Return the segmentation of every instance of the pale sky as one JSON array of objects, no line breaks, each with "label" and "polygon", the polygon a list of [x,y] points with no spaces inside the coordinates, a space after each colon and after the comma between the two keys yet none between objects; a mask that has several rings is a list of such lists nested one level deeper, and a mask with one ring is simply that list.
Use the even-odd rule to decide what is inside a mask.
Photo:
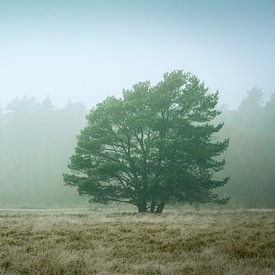
[{"label": "pale sky", "polygon": [[16,97],[35,96],[39,101],[49,95],[57,106],[61,106],[70,101],[84,102],[89,109],[109,95],[120,95],[123,88],[128,88],[138,81],[150,80],[153,84],[160,80],[164,72],[180,69],[194,73],[210,87],[210,91],[220,90],[221,103],[226,103],[232,108],[236,108],[248,90],[255,86],[262,87],[267,96],[275,91],[275,0],[232,0],[228,1],[216,0],[195,0],[190,1],[168,0],[127,1],[117,0],[102,1],[66,0],[38,1],[16,0],[0,0],[0,105],[5,106]]}]

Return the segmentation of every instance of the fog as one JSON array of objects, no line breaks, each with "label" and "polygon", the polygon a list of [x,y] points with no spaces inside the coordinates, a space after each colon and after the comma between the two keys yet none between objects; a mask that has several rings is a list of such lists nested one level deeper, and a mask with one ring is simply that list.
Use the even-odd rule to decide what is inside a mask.
[{"label": "fog", "polygon": [[[73,153],[76,142],[76,137],[85,124],[85,115],[87,111],[82,103],[70,103],[62,108],[56,108],[48,97],[40,102],[32,98],[25,97],[10,103],[7,112],[0,114],[0,148],[1,152],[0,159],[0,207],[65,207],[86,206],[87,198],[80,198],[76,190],[64,185],[62,174],[67,171],[66,167],[69,157]],[[236,111],[225,110],[222,106],[223,113],[218,119],[226,123],[218,138],[226,137],[230,138],[230,145],[225,155],[227,162],[223,174],[231,176],[230,182],[219,190],[222,195],[231,196],[229,205],[235,207],[268,207],[275,207],[274,201],[275,191],[274,179],[275,153],[275,94],[263,104],[263,92],[257,88],[253,88],[247,94]]]},{"label": "fog", "polygon": [[220,90],[221,101],[235,110],[248,89],[255,86],[262,87],[268,97],[275,90],[275,86],[272,80],[275,66],[274,38],[274,1],[172,1],[79,1],[2,1],[0,3],[0,91],[1,95],[0,104],[4,107],[16,97],[35,96],[39,101],[49,95],[57,106],[62,107],[69,101],[82,101],[88,109],[111,94],[120,95],[122,90],[139,81],[148,79],[154,83],[161,79],[162,73],[176,69],[182,69],[196,74],[214,90]]},{"label": "fog", "polygon": [[224,173],[231,176],[230,183],[219,192],[231,196],[230,205],[245,207],[274,207],[275,126],[274,79],[275,57],[275,4],[273,0],[257,1],[134,1],[4,1],[0,2],[0,186],[0,207],[61,207],[85,205],[86,200],[78,197],[76,190],[65,186],[61,176],[66,170],[66,164],[75,147],[76,137],[85,124],[85,116],[91,108],[110,95],[120,96],[123,90],[140,81],[149,80],[153,83],[158,82],[164,73],[178,69],[193,73],[208,85],[211,91],[220,90],[220,105],[223,112],[219,119],[226,123],[220,137],[230,137],[230,146],[225,155],[227,163]]}]

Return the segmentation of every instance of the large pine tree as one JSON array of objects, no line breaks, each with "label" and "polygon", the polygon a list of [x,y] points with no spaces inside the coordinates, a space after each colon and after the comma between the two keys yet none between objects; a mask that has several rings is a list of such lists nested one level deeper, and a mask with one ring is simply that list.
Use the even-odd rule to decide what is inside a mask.
[{"label": "large pine tree", "polygon": [[174,72],[165,74],[163,80],[153,87],[147,82],[138,83],[129,90],[124,90],[122,98],[118,99],[110,97],[95,107],[87,117],[87,126],[83,129],[78,137],[75,153],[70,159],[69,168],[72,172],[64,174],[64,180],[67,185],[77,186],[79,193],[90,196],[91,201],[105,203],[117,201],[129,203],[137,206],[139,212],[161,213],[166,204],[172,201],[189,202],[212,202],[225,203],[228,199],[219,199],[212,189],[225,185],[229,177],[218,179],[214,173],[223,169],[225,161],[219,157],[228,148],[228,140],[214,141],[213,135],[221,129],[223,124],[214,125],[212,121],[219,115],[219,111],[215,110],[218,100],[218,93],[208,94],[208,88],[193,75],[179,71]]}]

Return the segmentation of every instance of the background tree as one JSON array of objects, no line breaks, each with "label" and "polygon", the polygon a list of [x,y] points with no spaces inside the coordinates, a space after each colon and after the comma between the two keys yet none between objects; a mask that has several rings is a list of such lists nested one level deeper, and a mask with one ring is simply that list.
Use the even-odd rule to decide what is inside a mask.
[{"label": "background tree", "polygon": [[0,117],[0,197],[0,206],[7,207],[56,207],[80,205],[85,205],[74,190],[70,190],[64,187],[63,183],[62,174],[66,168],[67,159],[73,152],[76,135],[84,125],[84,118],[86,111],[84,104],[68,104],[63,108],[58,109],[54,107],[49,97],[40,102],[33,98],[23,97],[10,103]]},{"label": "background tree", "polygon": [[187,202],[209,202],[226,203],[229,198],[221,199],[212,191],[217,187],[222,186],[228,181],[228,177],[220,179],[214,178],[215,172],[223,170],[224,160],[218,158],[226,149],[228,145],[228,140],[214,142],[212,138],[223,127],[222,123],[215,125],[210,122],[220,113],[215,109],[218,99],[218,93],[208,94],[208,89],[194,75],[177,71],[164,75],[164,79],[155,86],[151,87],[149,82],[144,82],[134,85],[132,89],[123,91],[123,96],[120,100],[111,96],[95,107],[87,117],[87,125],[81,132],[78,138],[75,154],[70,158],[69,166],[71,173],[64,174],[64,180],[67,185],[77,186],[79,193],[89,195],[92,201],[106,203],[115,201],[129,203],[137,206],[139,213],[148,211],[160,213],[168,202],[174,201]]},{"label": "background tree", "polygon": [[230,184],[227,185],[220,191],[228,193],[232,197],[231,204],[241,207],[257,208],[260,207],[275,207],[275,202],[274,198],[275,194],[275,150],[275,99],[274,94],[265,104],[261,90],[257,88],[254,88],[249,91],[238,109],[234,111],[229,111],[223,112],[221,119],[227,122],[221,132],[221,137],[230,137],[230,145],[225,154],[227,160],[227,164],[224,172],[231,175]]}]

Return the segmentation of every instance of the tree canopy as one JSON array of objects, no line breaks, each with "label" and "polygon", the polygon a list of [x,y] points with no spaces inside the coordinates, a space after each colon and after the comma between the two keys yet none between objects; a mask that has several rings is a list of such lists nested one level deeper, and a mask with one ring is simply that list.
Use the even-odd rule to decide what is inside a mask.
[{"label": "tree canopy", "polygon": [[64,174],[64,180],[67,185],[77,186],[80,194],[90,195],[91,201],[103,203],[114,202],[125,202],[137,206],[139,212],[161,212],[166,204],[171,201],[190,202],[212,202],[225,203],[228,199],[220,199],[212,190],[223,185],[228,181],[228,177],[220,179],[215,178],[215,173],[223,169],[225,161],[217,157],[228,147],[228,139],[214,142],[212,136],[222,128],[223,123],[215,125],[210,123],[219,113],[215,108],[218,101],[218,93],[209,94],[208,89],[196,76],[180,71],[165,74],[163,80],[153,87],[149,82],[142,82],[134,85],[132,89],[124,90],[122,98],[109,97],[92,109],[87,118],[87,126],[83,129],[78,137],[75,153],[71,158],[68,166],[71,172]]}]

